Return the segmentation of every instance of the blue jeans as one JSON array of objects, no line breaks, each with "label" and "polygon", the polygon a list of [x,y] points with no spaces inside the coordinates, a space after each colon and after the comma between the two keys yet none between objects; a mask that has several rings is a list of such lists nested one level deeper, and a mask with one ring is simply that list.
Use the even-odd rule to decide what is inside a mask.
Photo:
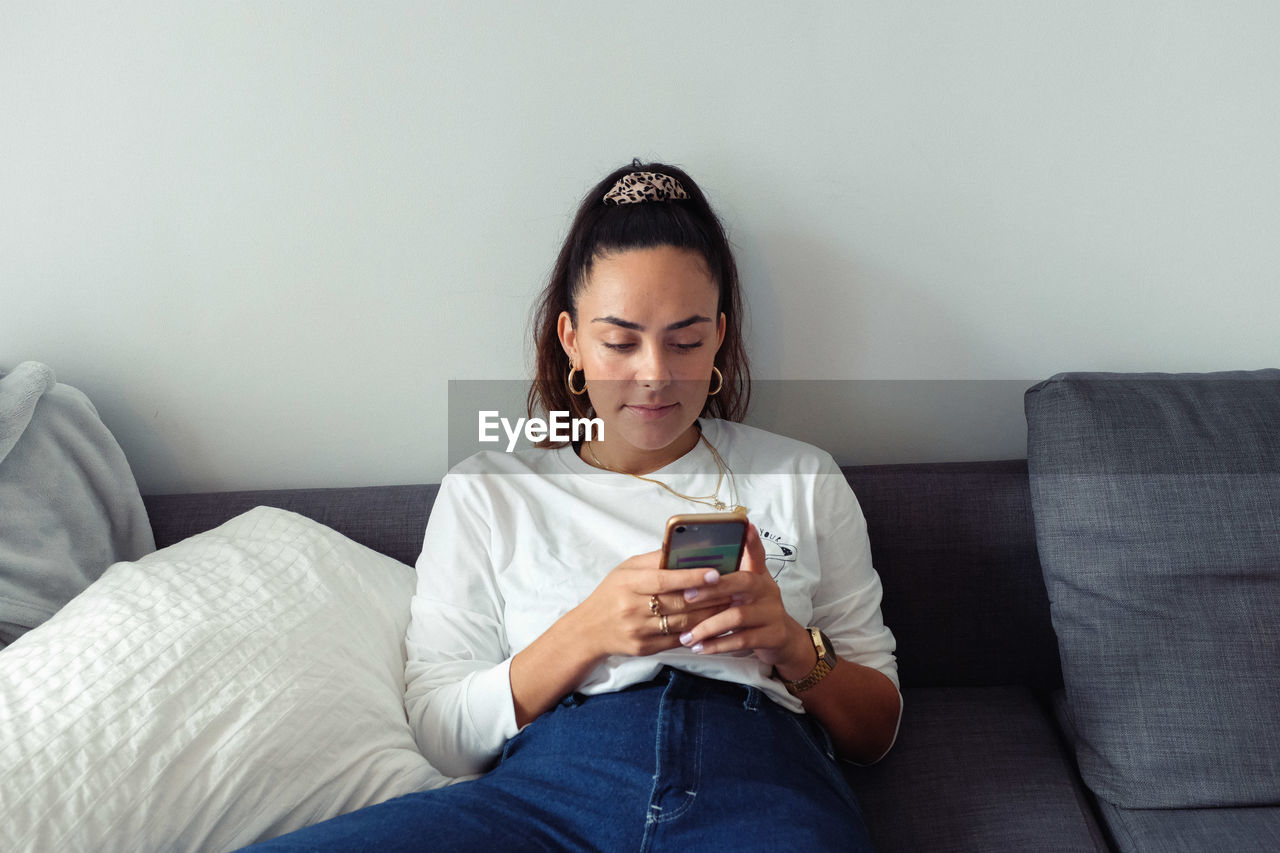
[{"label": "blue jeans", "polygon": [[640,851],[753,850],[871,851],[859,808],[832,755],[829,739],[815,721],[782,708],[754,688],[720,682],[665,669],[657,679],[616,693],[593,696],[571,695],[508,741],[497,767],[478,779],[390,800],[257,845],[253,850],[494,851],[636,850]]}]

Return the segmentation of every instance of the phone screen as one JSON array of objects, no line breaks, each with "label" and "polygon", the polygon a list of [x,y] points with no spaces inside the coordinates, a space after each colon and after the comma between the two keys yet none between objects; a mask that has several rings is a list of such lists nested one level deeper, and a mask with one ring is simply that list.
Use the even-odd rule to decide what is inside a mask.
[{"label": "phone screen", "polygon": [[708,521],[684,520],[676,516],[668,525],[665,567],[669,569],[682,569],[708,567],[714,568],[722,575],[738,570],[747,523],[740,519]]}]

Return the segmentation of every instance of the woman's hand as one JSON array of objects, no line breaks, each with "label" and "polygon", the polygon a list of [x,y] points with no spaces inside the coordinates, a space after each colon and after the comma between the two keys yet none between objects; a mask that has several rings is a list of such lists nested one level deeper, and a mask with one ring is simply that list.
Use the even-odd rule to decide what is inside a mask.
[{"label": "woman's hand", "polygon": [[739,571],[722,578],[717,598],[723,601],[727,594],[729,606],[707,616],[680,635],[680,642],[696,653],[709,654],[749,649],[764,663],[778,668],[783,677],[799,679],[811,669],[816,661],[816,652],[806,630],[786,612],[779,587],[768,572],[763,545],[754,525],[748,525],[746,549]]},{"label": "woman's hand", "polygon": [[662,570],[660,550],[631,557],[612,570],[583,602],[566,614],[512,659],[509,675],[517,724],[523,727],[577,687],[601,661],[611,654],[642,656],[680,647],[680,635],[696,629],[703,621],[729,609],[733,590],[726,591],[724,579],[713,569]]},{"label": "woman's hand", "polygon": [[[741,570],[723,578],[716,594],[730,593],[730,607],[708,617],[681,636],[681,642],[693,651],[705,654],[751,649],[762,662],[775,666],[780,677],[795,682],[809,673],[817,662],[817,654],[808,631],[786,613],[779,590],[766,569],[763,546],[753,525],[749,527],[748,540]],[[871,763],[883,756],[894,740],[901,709],[900,696],[893,682],[879,671],[841,659],[830,673],[815,686],[799,695],[803,704],[828,730],[840,755],[856,762]]]},{"label": "woman's hand", "polygon": [[732,603],[732,591],[720,592],[722,577],[713,569],[665,570],[661,568],[661,551],[654,551],[629,558],[610,572],[590,595],[568,617],[578,624],[583,636],[589,639],[596,656],[601,659],[610,654],[643,656],[679,647],[681,635],[690,631],[710,617],[726,610]]}]

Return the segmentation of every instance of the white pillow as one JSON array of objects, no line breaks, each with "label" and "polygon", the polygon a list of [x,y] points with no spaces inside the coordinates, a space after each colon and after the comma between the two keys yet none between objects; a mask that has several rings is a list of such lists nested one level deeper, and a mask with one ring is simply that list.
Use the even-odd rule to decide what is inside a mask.
[{"label": "white pillow", "polygon": [[415,581],[413,570],[300,515],[261,506],[207,532],[130,563],[118,563],[58,613],[0,653],[0,850],[230,850],[386,799],[448,783],[418,752],[404,712],[404,638]]}]

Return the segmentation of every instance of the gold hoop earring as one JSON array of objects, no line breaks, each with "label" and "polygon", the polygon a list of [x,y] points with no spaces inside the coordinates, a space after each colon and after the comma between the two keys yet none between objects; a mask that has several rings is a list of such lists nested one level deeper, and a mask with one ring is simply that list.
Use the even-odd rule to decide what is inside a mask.
[{"label": "gold hoop earring", "polygon": [[583,372],[583,383],[580,390],[575,390],[572,383],[572,375],[579,370],[571,364],[569,372],[566,378],[566,384],[570,393],[576,396],[580,396],[586,392],[587,388],[585,377],[585,372]]},{"label": "gold hoop earring", "polygon": [[713,366],[713,371],[718,379],[718,383],[714,391],[708,391],[708,396],[714,396],[720,392],[723,386],[723,376],[721,372],[717,367]]}]

